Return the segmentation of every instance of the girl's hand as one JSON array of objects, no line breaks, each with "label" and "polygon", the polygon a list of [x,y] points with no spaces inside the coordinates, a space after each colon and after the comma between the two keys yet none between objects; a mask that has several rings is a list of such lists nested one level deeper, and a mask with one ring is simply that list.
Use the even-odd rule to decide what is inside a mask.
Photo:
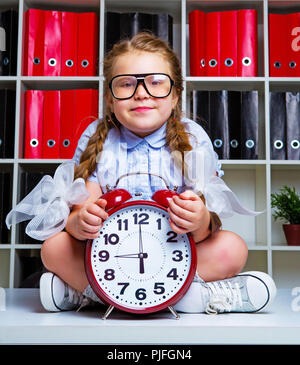
[{"label": "girl's hand", "polygon": [[82,205],[82,206],[76,213],[76,219],[74,219],[71,229],[74,237],[80,240],[93,239],[98,237],[99,231],[103,225],[103,221],[108,218],[108,214],[106,213],[104,209],[108,201],[100,198],[95,202],[88,202]]},{"label": "girl's hand", "polygon": [[188,190],[177,196],[173,196],[169,201],[169,205],[168,212],[170,216],[169,222],[171,227],[174,232],[180,234],[184,234],[189,232],[194,233],[197,237],[196,242],[200,241],[199,237],[204,239],[209,233],[208,226],[209,226],[210,218],[209,212],[199,196],[192,191]]}]

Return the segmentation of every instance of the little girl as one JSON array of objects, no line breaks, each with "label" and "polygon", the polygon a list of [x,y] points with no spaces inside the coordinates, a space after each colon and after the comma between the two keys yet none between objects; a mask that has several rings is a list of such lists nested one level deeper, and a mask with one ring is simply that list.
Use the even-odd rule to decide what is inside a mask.
[{"label": "little girl", "polygon": [[[220,218],[230,216],[235,212],[246,214],[257,214],[242,207],[233,193],[221,179],[222,173],[210,140],[202,128],[194,122],[181,116],[182,73],[179,60],[171,48],[163,41],[147,33],[140,33],[130,40],[121,41],[108,53],[104,61],[104,75],[105,115],[103,120],[92,123],[81,136],[73,159],[76,163],[75,178],[84,178],[90,197],[82,204],[73,205],[65,225],[65,230],[47,238],[41,247],[41,259],[49,272],[42,275],[40,282],[40,295],[43,306],[50,311],[73,310],[85,303],[101,302],[90,287],[85,271],[84,262],[85,240],[97,238],[99,231],[108,215],[105,210],[106,202],[101,195],[115,186],[117,179],[122,176],[118,188],[124,188],[141,199],[150,199],[154,192],[165,187],[157,175],[167,180],[171,189],[176,190],[179,195],[170,199],[168,211],[171,229],[178,234],[191,232],[197,247],[197,274],[187,293],[174,307],[177,311],[214,313],[227,312],[255,312],[266,308],[275,297],[276,287],[271,277],[265,273],[255,271],[239,274],[246,263],[248,253],[246,244],[237,234],[221,229]],[[195,171],[194,158],[196,152],[201,152],[204,162],[201,183],[193,177]],[[134,171],[144,173],[134,175]]]}]

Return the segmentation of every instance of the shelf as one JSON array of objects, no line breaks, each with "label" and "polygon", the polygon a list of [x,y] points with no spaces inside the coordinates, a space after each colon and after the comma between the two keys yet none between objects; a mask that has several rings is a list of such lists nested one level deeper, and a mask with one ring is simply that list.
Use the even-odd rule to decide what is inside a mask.
[{"label": "shelf", "polygon": [[[248,244],[249,256],[245,269],[260,270],[272,274],[277,281],[286,288],[291,288],[300,278],[300,268],[295,260],[300,260],[300,246],[286,246],[281,223],[274,223],[270,206],[270,195],[284,184],[294,184],[300,192],[300,161],[284,160],[270,160],[269,145],[270,122],[269,117],[269,91],[300,91],[300,77],[295,78],[283,77],[268,77],[268,11],[284,13],[296,11],[300,13],[300,0],[291,2],[259,0],[252,1],[236,0],[156,0],[152,1],[142,0],[9,0],[2,0],[0,8],[12,7],[19,10],[19,26],[18,67],[16,76],[0,76],[0,87],[16,90],[15,150],[14,158],[0,159],[0,167],[12,174],[12,205],[16,204],[20,196],[21,172],[36,172],[41,170],[48,174],[53,173],[58,165],[69,160],[61,159],[23,159],[24,117],[24,92],[29,89],[49,90],[77,88],[95,88],[99,90],[99,115],[102,116],[103,104],[103,90],[104,78],[102,74],[105,36],[105,15],[106,11],[127,12],[165,12],[172,15],[173,21],[174,48],[182,62],[184,87],[183,98],[183,111],[190,117],[190,94],[192,90],[218,90],[222,89],[244,91],[257,90],[259,97],[259,160],[220,160],[225,173],[224,180],[235,193],[245,207],[264,212],[256,217],[237,215],[223,221],[223,228],[234,231],[242,236]],[[98,76],[88,77],[31,77],[22,75],[22,50],[24,35],[24,12],[30,8],[35,8],[81,12],[86,11],[98,12],[100,21],[99,58],[99,69]],[[191,77],[189,70],[189,34],[188,13],[193,10],[214,11],[244,9],[249,8],[256,9],[258,14],[258,77]],[[41,242],[25,244],[19,238],[22,233],[19,227],[12,227],[9,243],[0,244],[0,286],[12,288],[19,285],[20,281],[18,263],[21,253],[25,255],[33,251],[36,255],[42,246]],[[292,269],[288,268],[290,260]]]}]

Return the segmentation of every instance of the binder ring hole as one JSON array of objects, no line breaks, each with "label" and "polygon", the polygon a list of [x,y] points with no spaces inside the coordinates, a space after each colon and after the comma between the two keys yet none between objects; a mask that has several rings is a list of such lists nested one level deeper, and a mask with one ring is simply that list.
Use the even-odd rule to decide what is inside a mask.
[{"label": "binder ring hole", "polygon": [[230,144],[232,148],[237,148],[239,144],[237,140],[236,139],[232,139],[234,140],[231,140]]},{"label": "binder ring hole", "polygon": [[6,56],[3,61],[4,66],[7,66],[9,64],[9,60]]},{"label": "binder ring hole", "polygon": [[251,63],[251,59],[248,57],[244,57],[242,60],[242,64],[245,66],[249,66]]},{"label": "binder ring hole", "polygon": [[231,67],[233,64],[233,60],[231,58],[227,58],[225,61],[225,64],[227,67]]},{"label": "binder ring hole", "polygon": [[222,140],[220,139],[215,139],[214,142],[215,143],[213,143],[216,148],[220,148],[223,144]]},{"label": "binder ring hole", "polygon": [[70,144],[70,140],[66,139],[63,141],[63,147],[68,147]]},{"label": "binder ring hole", "polygon": [[274,144],[275,149],[279,149],[278,150],[283,148],[283,142],[280,140],[276,140],[275,139]]},{"label": "binder ring hole", "polygon": [[37,57],[36,56],[33,60],[33,62],[35,65],[39,65],[40,63],[40,59]]},{"label": "binder ring hole", "polygon": [[48,62],[49,66],[54,67],[56,64],[56,59],[54,58],[50,58]]},{"label": "binder ring hole", "polygon": [[217,64],[217,60],[215,59],[211,59],[209,62],[209,66],[211,67],[215,67]]},{"label": "binder ring hole", "polygon": [[74,64],[73,60],[69,59],[65,62],[65,63],[67,67],[72,67]]},{"label": "binder ring hole", "polygon": [[296,62],[295,61],[291,61],[289,64],[289,67],[293,69],[294,68],[296,67]]},{"label": "binder ring hole", "polygon": [[82,67],[86,68],[89,64],[88,60],[82,60],[81,65]]},{"label": "binder ring hole", "polygon": [[277,68],[277,69],[281,68],[281,63],[278,61],[277,60],[274,64],[275,68]]},{"label": "binder ring hole", "polygon": [[254,141],[250,139],[251,140],[247,140],[245,144],[247,148],[251,149],[251,147],[252,149],[255,145]]},{"label": "binder ring hole", "polygon": [[31,139],[30,142],[30,146],[33,147],[37,147],[39,143],[37,139]]},{"label": "binder ring hole", "polygon": [[295,139],[296,140],[292,140],[291,143],[291,147],[294,149],[298,149],[300,146],[300,141]]},{"label": "binder ring hole", "polygon": [[204,67],[205,67],[205,60],[203,57],[201,60],[201,66]]},{"label": "binder ring hole", "polygon": [[51,139],[47,141],[47,146],[51,148],[55,145],[55,141],[52,139]]}]

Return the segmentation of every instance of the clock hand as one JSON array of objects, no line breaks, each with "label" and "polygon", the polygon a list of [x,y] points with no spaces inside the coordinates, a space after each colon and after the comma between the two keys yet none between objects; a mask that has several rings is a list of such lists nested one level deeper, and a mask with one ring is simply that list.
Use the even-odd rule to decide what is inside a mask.
[{"label": "clock hand", "polygon": [[146,257],[147,259],[148,255],[147,253],[135,253],[133,254],[128,254],[120,255],[116,255],[113,257],[124,258],[140,258],[142,255],[145,259]]},{"label": "clock hand", "polygon": [[139,224],[139,249],[140,253],[139,260],[139,270],[140,274],[141,274],[145,273],[144,264],[144,257],[145,259],[143,252],[142,234],[141,229],[141,224]]}]

